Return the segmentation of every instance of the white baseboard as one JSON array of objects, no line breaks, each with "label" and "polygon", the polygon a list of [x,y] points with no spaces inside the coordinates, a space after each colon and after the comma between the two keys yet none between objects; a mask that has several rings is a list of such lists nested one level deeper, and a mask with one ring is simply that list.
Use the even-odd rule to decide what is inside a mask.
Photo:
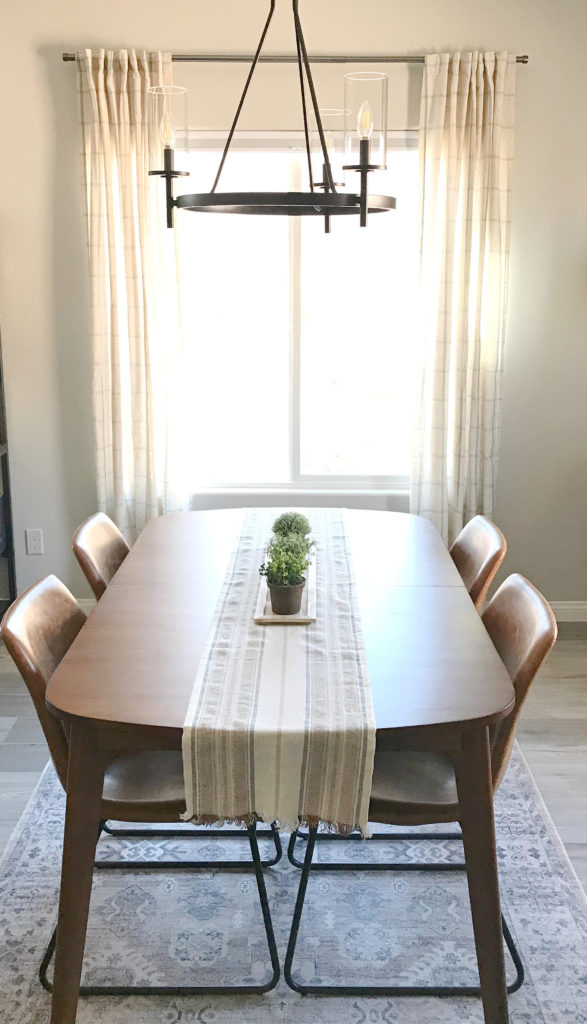
[{"label": "white baseboard", "polygon": [[554,601],[550,603],[553,611],[558,622],[587,622],[587,601]]},{"label": "white baseboard", "polygon": [[97,603],[95,598],[77,598],[77,602],[85,613],[88,614],[93,610]]}]

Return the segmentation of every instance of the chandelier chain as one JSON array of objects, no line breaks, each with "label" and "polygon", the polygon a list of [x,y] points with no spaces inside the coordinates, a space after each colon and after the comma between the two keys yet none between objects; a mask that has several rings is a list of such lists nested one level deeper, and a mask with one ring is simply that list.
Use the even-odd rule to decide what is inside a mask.
[{"label": "chandelier chain", "polygon": [[301,98],[303,118],[306,153],[308,168],[310,192],[314,192],[314,187],[310,147],[309,133],[306,100],[300,41],[296,30],[296,46],[298,58],[298,67],[300,83]]},{"label": "chandelier chain", "polygon": [[245,84],[221,158],[217,173],[211,190],[211,194],[215,192],[236,127],[248,90],[252,77],[257,65],[262,47],[274,13],[275,7],[275,0],[271,0],[269,13],[254,56]]},{"label": "chandelier chain", "polygon": [[[292,0],[296,37],[303,60],[303,64],[305,69],[321,146],[325,171],[325,178],[330,192],[336,193],[329,155],[327,147],[316,94],[302,28],[298,10],[299,0]],[[309,152],[309,145],[308,140],[306,144]]]}]

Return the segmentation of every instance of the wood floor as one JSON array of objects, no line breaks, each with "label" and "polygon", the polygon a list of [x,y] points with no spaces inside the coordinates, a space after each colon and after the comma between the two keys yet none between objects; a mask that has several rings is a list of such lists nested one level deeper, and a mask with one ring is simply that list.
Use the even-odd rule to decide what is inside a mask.
[{"label": "wood floor", "polygon": [[583,634],[571,637],[572,627],[561,627],[558,641],[534,683],[523,710],[518,731],[518,740],[577,874],[587,892],[587,634],[583,625],[575,632]]},{"label": "wood floor", "polygon": [[[534,684],[523,712],[518,733],[519,741],[578,875],[587,891],[587,632],[563,627],[557,644]],[[0,854],[23,810],[48,759],[48,751],[29,696],[5,649],[0,644]]]}]

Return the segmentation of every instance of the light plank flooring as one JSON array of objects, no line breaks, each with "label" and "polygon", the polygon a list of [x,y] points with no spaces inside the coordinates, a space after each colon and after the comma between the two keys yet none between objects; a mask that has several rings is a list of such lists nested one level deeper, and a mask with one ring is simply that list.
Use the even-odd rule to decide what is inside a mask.
[{"label": "light plank flooring", "polygon": [[531,689],[522,713],[518,733],[518,739],[543,797],[583,887],[587,892],[587,634],[571,636],[572,628],[562,626],[558,641]]},{"label": "light plank flooring", "polygon": [[[518,732],[518,738],[549,810],[583,886],[587,891],[587,632],[573,636],[573,630],[563,628],[556,646],[534,684],[526,703]],[[48,752],[31,700],[5,649],[0,645],[0,854],[23,810],[48,759]]]}]

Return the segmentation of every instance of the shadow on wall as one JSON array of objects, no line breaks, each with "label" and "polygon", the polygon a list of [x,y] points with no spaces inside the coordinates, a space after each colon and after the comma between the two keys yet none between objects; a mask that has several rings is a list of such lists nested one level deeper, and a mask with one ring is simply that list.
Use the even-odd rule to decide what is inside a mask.
[{"label": "shadow on wall", "polygon": [[[60,444],[62,451],[63,479],[61,493],[63,497],[63,516],[68,538],[81,520],[97,507],[92,412],[92,359],[90,335],[90,296],[81,161],[81,135],[75,63],[63,63],[61,49],[45,45],[38,50],[46,72],[45,84],[51,98],[53,121],[53,166],[45,168],[52,190],[53,248],[51,255],[53,282],[52,326],[48,333],[53,341],[60,416]],[[90,594],[72,554],[70,568],[70,583],[77,594]]]}]

